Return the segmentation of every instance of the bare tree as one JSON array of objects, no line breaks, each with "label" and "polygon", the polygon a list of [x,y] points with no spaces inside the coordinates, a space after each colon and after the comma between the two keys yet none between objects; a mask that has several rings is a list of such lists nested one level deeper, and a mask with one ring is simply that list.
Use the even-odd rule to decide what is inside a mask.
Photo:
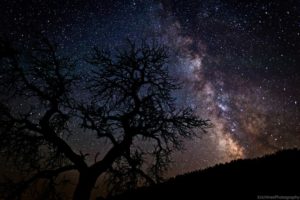
[{"label": "bare tree", "polygon": [[[76,81],[77,79],[74,61],[58,52],[57,46],[44,39],[25,54],[17,51],[7,42],[1,42],[1,89],[5,95],[1,95],[0,120],[0,145],[1,151],[23,165],[22,169],[28,168],[30,177],[18,184],[13,194],[20,194],[39,179],[49,180],[50,185],[58,175],[66,171],[75,170],[79,173],[79,179],[72,199],[89,199],[93,188],[99,176],[105,174],[110,178],[113,187],[127,189],[140,185],[151,184],[161,181],[163,173],[167,168],[170,161],[170,156],[173,151],[182,149],[183,139],[195,137],[199,131],[204,133],[209,121],[200,119],[190,108],[182,105],[177,105],[174,91],[180,89],[180,85],[170,76],[167,61],[168,57],[165,48],[155,44],[149,45],[145,42],[137,47],[134,43],[129,41],[127,48],[110,53],[99,49],[95,47],[85,61],[93,69],[85,73],[89,76],[79,81],[90,98],[79,101],[77,97]],[[102,158],[98,160],[96,155],[93,163],[88,161],[83,153],[73,149],[62,135],[74,131],[67,125],[76,119],[81,126],[77,132],[94,132],[97,139],[110,142],[110,148],[106,150]],[[13,99],[21,99],[26,102],[26,106],[19,110],[13,109]]]}]

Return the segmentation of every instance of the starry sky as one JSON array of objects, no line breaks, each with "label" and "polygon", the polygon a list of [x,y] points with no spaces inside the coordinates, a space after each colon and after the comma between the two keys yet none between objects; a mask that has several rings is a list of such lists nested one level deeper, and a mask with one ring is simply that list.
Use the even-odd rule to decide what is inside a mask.
[{"label": "starry sky", "polygon": [[[207,134],[186,142],[186,151],[174,155],[174,162],[168,174],[175,175],[239,158],[249,158],[263,155],[278,150],[287,148],[300,147],[300,11],[300,2],[296,0],[275,1],[203,0],[98,0],[51,1],[41,0],[0,0],[0,33],[16,41],[24,43],[31,40],[37,32],[41,32],[59,43],[66,52],[75,55],[80,59],[93,45],[99,45],[111,47],[121,45],[125,38],[137,39],[153,37],[170,49],[170,62],[175,76],[183,82],[183,90],[177,93],[176,97],[181,103],[193,106],[198,114],[204,118],[210,119],[213,124]],[[68,141],[76,148],[93,153],[98,151],[99,143],[95,142],[94,138],[86,135],[74,134]]]}]

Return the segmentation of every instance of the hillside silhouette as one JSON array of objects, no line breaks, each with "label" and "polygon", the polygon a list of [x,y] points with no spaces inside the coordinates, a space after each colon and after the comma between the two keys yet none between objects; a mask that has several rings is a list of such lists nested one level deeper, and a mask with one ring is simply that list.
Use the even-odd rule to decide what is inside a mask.
[{"label": "hillside silhouette", "polygon": [[300,199],[300,150],[292,149],[277,152],[277,153],[254,159],[237,160],[226,164],[221,164],[207,169],[178,176],[167,181],[167,182],[150,187],[141,188],[134,191],[129,191],[122,195],[111,198],[115,200],[134,199],[220,199]]}]

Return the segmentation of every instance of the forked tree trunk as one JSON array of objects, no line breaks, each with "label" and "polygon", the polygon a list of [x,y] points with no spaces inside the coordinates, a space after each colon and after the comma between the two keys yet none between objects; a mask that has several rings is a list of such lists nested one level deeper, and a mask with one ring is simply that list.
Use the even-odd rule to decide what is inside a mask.
[{"label": "forked tree trunk", "polygon": [[98,177],[106,171],[113,163],[115,159],[122,155],[123,151],[125,151],[129,148],[132,143],[132,135],[127,133],[121,143],[111,149],[106,155],[101,162],[96,163],[93,165],[85,169],[80,171],[79,180],[74,192],[73,196],[73,200],[89,200],[91,195],[91,193],[96,182]]},{"label": "forked tree trunk", "polygon": [[81,172],[79,176],[79,180],[74,192],[73,196],[73,200],[89,200],[91,196],[92,191],[98,177],[96,174],[94,174],[86,172]]}]

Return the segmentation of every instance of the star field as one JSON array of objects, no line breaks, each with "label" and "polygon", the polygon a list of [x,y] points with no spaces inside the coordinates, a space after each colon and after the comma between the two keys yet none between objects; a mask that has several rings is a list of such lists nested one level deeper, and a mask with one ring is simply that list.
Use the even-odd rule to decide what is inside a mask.
[{"label": "star field", "polygon": [[[149,37],[156,38],[170,49],[170,63],[174,73],[183,83],[183,90],[175,96],[180,103],[189,104],[195,108],[200,116],[210,119],[213,125],[206,135],[186,142],[186,152],[174,154],[175,161],[168,174],[173,175],[209,166],[234,159],[260,156],[280,149],[300,147],[300,87],[300,2],[291,0],[285,1],[244,1],[230,0],[198,1],[192,0],[188,1],[156,0],[150,1],[134,0],[98,1],[94,0],[86,1],[81,0],[69,1],[42,1],[5,0],[0,2],[0,27],[1,33],[26,45],[26,41],[30,41],[36,32],[40,32],[57,41],[67,53],[73,53],[80,59],[93,45],[101,45],[111,47],[121,45],[125,38],[138,39]],[[75,134],[69,139],[73,147],[92,153],[99,151],[99,143],[92,138],[86,135]],[[83,65],[80,70],[85,70]]]}]

